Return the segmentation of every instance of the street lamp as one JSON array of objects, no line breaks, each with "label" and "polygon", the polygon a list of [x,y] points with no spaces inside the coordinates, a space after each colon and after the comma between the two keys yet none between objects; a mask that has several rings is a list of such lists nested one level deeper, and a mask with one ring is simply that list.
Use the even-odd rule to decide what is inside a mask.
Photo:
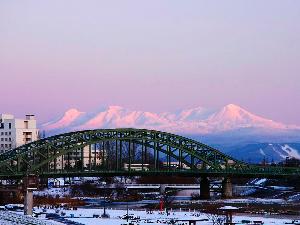
[{"label": "street lamp", "polygon": [[106,213],[106,198],[104,198],[104,210],[103,214],[105,217]]},{"label": "street lamp", "polygon": [[127,214],[126,219],[127,217],[127,223],[129,219],[129,212],[128,199],[128,189],[126,186],[126,195],[127,209]]},{"label": "street lamp", "polygon": [[106,213],[106,195],[104,195],[104,211],[101,217],[104,218],[109,218],[110,217],[109,214]]}]

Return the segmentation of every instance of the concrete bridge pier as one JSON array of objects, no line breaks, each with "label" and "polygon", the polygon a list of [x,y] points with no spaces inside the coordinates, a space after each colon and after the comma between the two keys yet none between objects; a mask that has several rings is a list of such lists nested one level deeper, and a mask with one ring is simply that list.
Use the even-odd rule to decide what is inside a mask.
[{"label": "concrete bridge pier", "polygon": [[210,199],[210,182],[208,178],[206,177],[201,177],[200,184],[200,199]]},{"label": "concrete bridge pier", "polygon": [[27,215],[32,215],[33,213],[33,189],[31,188],[27,188],[27,189],[25,193],[24,200],[24,214]]},{"label": "concrete bridge pier", "polygon": [[24,214],[27,215],[32,215],[33,211],[33,191],[37,190],[38,180],[37,176],[33,175],[29,175],[23,178],[24,202]]},{"label": "concrete bridge pier", "polygon": [[233,189],[231,179],[227,177],[225,177],[222,182],[222,198],[232,198],[233,196]]}]

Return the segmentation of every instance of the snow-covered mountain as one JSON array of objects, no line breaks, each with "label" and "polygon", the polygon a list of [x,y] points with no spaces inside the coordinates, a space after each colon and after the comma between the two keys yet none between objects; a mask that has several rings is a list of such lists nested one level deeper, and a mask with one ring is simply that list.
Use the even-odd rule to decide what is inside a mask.
[{"label": "snow-covered mountain", "polygon": [[200,107],[188,109],[173,113],[174,112],[156,113],[132,110],[117,106],[103,107],[92,112],[82,112],[76,109],[71,109],[67,111],[59,118],[41,125],[41,129],[46,131],[49,134],[55,134],[63,132],[88,129],[107,128],[121,128],[128,127],[154,129],[159,130],[182,134],[202,134],[200,135],[217,134],[245,130],[253,132],[273,133],[294,131],[295,130],[300,131],[300,128],[295,126],[288,126],[284,124],[263,118],[251,113],[240,107],[230,103],[219,110],[212,110]]},{"label": "snow-covered mountain", "polygon": [[79,119],[85,113],[72,108],[65,112],[63,116],[60,119],[48,122],[41,126],[47,130],[54,130],[67,129],[69,125],[70,127],[72,124],[72,123]]},{"label": "snow-covered mountain", "polygon": [[233,104],[229,104],[221,109],[221,110],[215,113],[206,120],[207,124],[208,124],[214,129],[220,130],[221,131],[228,130],[232,130],[238,128],[248,128],[255,127],[271,129],[288,129],[289,127],[281,123],[275,122],[271,120],[266,119],[253,114],[238,106]]}]

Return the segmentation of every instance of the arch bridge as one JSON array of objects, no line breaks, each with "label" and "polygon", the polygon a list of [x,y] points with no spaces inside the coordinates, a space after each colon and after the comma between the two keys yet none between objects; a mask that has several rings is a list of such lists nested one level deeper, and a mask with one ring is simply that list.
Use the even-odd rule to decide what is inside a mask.
[{"label": "arch bridge", "polygon": [[33,174],[42,177],[101,176],[114,176],[119,175],[128,176],[151,175],[173,175],[203,177],[274,177],[300,176],[300,168],[293,168],[270,166],[260,166],[248,164],[233,158],[212,147],[191,139],[177,135],[159,131],[142,129],[125,128],[123,129],[104,129],[80,131],[61,134],[36,141],[22,146],[0,155],[0,179],[16,179],[21,178],[29,174]]}]

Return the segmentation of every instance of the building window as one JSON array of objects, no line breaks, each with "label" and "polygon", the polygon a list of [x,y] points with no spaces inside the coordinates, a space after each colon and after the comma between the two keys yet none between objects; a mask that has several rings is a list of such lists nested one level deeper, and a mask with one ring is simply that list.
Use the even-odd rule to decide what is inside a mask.
[{"label": "building window", "polygon": [[28,129],[28,121],[24,121],[24,125],[25,129]]},{"label": "building window", "polygon": [[12,125],[11,127],[11,123],[9,123],[9,129],[11,129]]},{"label": "building window", "polygon": [[4,123],[0,123],[0,129],[4,129]]},{"label": "building window", "polygon": [[5,135],[8,135],[7,131],[6,133],[5,131]]},{"label": "building window", "polygon": [[11,135],[11,132],[10,132],[7,134]]}]

